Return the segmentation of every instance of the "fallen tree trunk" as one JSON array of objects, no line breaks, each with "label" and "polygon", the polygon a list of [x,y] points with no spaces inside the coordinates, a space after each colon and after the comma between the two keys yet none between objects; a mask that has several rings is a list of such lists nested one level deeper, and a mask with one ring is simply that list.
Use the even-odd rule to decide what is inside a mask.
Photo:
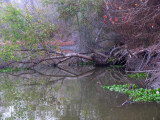
[{"label": "fallen tree trunk", "polygon": [[[131,51],[127,48],[123,46],[116,46],[118,47],[114,47],[110,50],[105,53],[97,50],[92,50],[92,53],[88,54],[72,53],[67,54],[59,53],[58,54],[55,50],[55,56],[48,55],[48,57],[46,57],[35,59],[24,61],[13,61],[8,63],[10,64],[7,64],[7,68],[10,65],[15,63],[26,64],[27,64],[29,68],[34,67],[44,62],[51,61],[52,61],[51,66],[57,66],[60,64],[62,64],[71,59],[76,58],[81,60],[83,61],[78,61],[77,59],[76,63],[81,62],[87,61],[91,61],[95,63],[96,66],[101,66],[120,65],[125,65],[126,69],[126,71],[140,71],[149,70],[154,70],[154,69],[156,65],[156,60],[157,62],[160,56],[160,53],[156,51],[143,50],[143,51],[136,52],[136,53]],[[3,66],[4,69],[6,65],[6,64],[2,65],[0,66]],[[74,64],[74,62],[70,61],[70,64]]]}]

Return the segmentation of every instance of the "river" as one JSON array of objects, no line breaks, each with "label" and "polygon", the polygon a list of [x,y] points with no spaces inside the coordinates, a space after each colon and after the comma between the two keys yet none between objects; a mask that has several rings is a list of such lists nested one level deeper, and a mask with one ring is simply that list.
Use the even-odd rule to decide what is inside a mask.
[{"label": "river", "polygon": [[45,66],[41,66],[35,70],[28,70],[15,73],[1,73],[0,82],[0,119],[3,120],[160,120],[160,104],[156,103],[140,103],[128,104],[122,107],[121,105],[128,97],[122,94],[105,90],[101,87],[104,85],[122,84],[129,83],[135,83],[138,85],[143,87],[143,81],[128,79],[125,75],[122,70],[118,70],[106,68],[82,67],[74,68],[68,67],[54,68]]}]

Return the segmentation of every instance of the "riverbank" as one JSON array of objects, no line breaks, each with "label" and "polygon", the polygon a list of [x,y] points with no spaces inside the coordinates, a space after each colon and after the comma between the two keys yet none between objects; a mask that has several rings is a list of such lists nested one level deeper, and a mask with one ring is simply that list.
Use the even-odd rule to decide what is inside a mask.
[{"label": "riverbank", "polygon": [[[159,51],[152,51],[148,49],[138,50],[140,51],[130,50],[127,49],[123,46],[119,47],[113,47],[109,52],[108,50],[107,54],[98,52],[96,51],[90,54],[78,54],[74,53],[64,54],[64,53],[54,57],[39,57],[35,59],[30,60],[17,61],[13,61],[5,62],[1,63],[1,68],[3,72],[9,72],[6,70],[12,71],[12,69],[21,70],[21,68],[33,69],[44,64],[44,65],[49,66],[55,69],[55,67],[68,66],[74,67],[79,66],[86,66],[101,67],[99,66],[108,67],[106,68],[111,67],[115,68],[119,67],[123,67],[124,71],[128,74],[133,74],[146,73],[147,75],[145,79],[146,84],[151,84],[150,88],[154,88],[155,89],[159,87],[160,87],[160,83],[159,72],[158,68],[159,64],[160,57],[158,56],[160,55]],[[86,59],[86,57],[91,59],[90,60]],[[54,54],[56,53],[52,53],[50,54]]]}]

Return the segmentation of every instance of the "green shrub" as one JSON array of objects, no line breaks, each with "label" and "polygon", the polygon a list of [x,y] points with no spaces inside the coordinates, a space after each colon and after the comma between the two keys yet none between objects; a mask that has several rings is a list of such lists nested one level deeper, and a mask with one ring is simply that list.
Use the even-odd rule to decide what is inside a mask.
[{"label": "green shrub", "polygon": [[[48,23],[43,20],[45,20],[43,16],[40,13],[36,15],[38,16],[33,15],[27,10],[24,11],[20,9],[13,5],[6,4],[0,5],[1,12],[0,13],[0,28],[1,26],[0,33],[5,41],[1,41],[6,44],[2,45],[1,44],[1,49],[0,56],[3,60],[7,61],[8,60],[16,59],[18,54],[14,52],[21,46],[24,46],[29,49],[37,48],[39,44],[44,45],[46,40],[53,40],[51,37],[51,32],[52,34],[55,32],[55,28],[54,24]],[[9,41],[10,43],[9,45],[6,41]]]}]

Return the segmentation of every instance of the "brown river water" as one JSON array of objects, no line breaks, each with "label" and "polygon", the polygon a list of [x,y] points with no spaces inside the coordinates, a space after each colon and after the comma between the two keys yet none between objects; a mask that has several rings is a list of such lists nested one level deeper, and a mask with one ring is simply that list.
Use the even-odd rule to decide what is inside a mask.
[{"label": "brown river water", "polygon": [[33,70],[23,71],[15,73],[1,73],[0,76],[0,120],[160,120],[160,104],[156,103],[142,103],[126,104],[125,106],[121,106],[122,103],[128,99],[128,97],[122,94],[108,91],[103,89],[102,86],[106,85],[121,84],[131,83],[135,83],[142,87],[144,87],[143,81],[130,79],[126,77],[122,70],[118,70],[106,68],[81,67],[77,68],[71,68],[65,67],[59,68],[53,68],[45,66],[41,66]]}]

